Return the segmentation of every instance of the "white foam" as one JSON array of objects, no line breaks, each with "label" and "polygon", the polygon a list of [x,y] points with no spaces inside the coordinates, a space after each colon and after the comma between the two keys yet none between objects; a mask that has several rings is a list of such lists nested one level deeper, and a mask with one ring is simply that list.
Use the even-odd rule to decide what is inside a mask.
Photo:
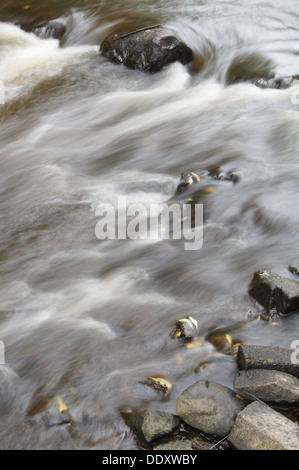
[{"label": "white foam", "polygon": [[73,61],[75,57],[85,54],[90,51],[96,51],[98,47],[84,45],[76,47],[60,48],[58,40],[52,39],[43,39],[39,38],[32,33],[25,32],[15,25],[4,23],[0,23],[0,77],[5,87],[5,100],[9,101],[14,98],[20,93],[31,91],[34,86],[43,79],[50,78],[60,74],[65,66]]}]

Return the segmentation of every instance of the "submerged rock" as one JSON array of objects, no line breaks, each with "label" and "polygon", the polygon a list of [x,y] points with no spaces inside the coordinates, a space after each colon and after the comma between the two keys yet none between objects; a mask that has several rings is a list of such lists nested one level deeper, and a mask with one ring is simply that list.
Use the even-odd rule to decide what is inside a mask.
[{"label": "submerged rock", "polygon": [[169,29],[159,25],[150,27],[141,29],[122,35],[115,33],[110,34],[102,43],[100,49],[101,54],[110,61],[118,64],[122,64],[131,69],[138,69],[147,72],[157,72],[166,66],[177,61],[185,65],[193,61],[193,51],[183,42]]},{"label": "submerged rock", "polygon": [[247,81],[252,81],[261,77],[269,80],[275,77],[274,73],[275,65],[273,61],[268,57],[258,52],[249,52],[244,54],[238,54],[231,62],[228,67],[226,74],[226,80],[227,84],[233,84]]},{"label": "submerged rock", "polygon": [[275,78],[268,79],[266,78],[257,78],[249,81],[253,84],[261,88],[282,89],[286,89],[290,87],[294,82],[299,80],[299,75],[294,75],[294,76]]},{"label": "submerged rock", "polygon": [[180,194],[185,191],[192,186],[197,183],[200,182],[200,178],[198,174],[194,173],[195,172],[186,171],[181,174],[181,178],[176,191],[176,195]]},{"label": "submerged rock", "polygon": [[256,370],[240,371],[233,386],[239,395],[252,401],[259,399],[266,402],[272,403],[299,403],[299,380],[291,375],[280,371],[260,369],[254,369]]},{"label": "submerged rock", "polygon": [[231,353],[233,348],[232,339],[230,335],[227,331],[220,329],[218,330],[212,331],[206,335],[206,340],[209,342],[219,351],[223,353]]},{"label": "submerged rock", "polygon": [[136,434],[137,438],[144,442],[149,443],[155,439],[175,432],[180,427],[180,421],[178,417],[170,413],[148,409],[148,410],[132,412],[122,412],[122,415],[126,423],[133,431]]},{"label": "submerged rock", "polygon": [[265,308],[268,313],[273,309],[278,313],[286,314],[299,310],[299,282],[295,280],[282,277],[269,271],[257,271],[254,275],[249,291],[249,294],[261,305]]},{"label": "submerged rock", "polygon": [[177,187],[173,200],[180,200],[182,195],[186,201],[189,198],[198,200],[204,195],[211,193],[216,192],[214,184],[216,182],[228,182],[237,183],[241,181],[243,177],[242,173],[239,171],[225,172],[218,170],[214,170],[210,171],[205,171],[201,176],[193,171],[185,171],[181,173],[180,180]]},{"label": "submerged rock", "polygon": [[243,174],[239,171],[234,171],[226,173],[221,171],[210,171],[208,175],[217,181],[229,181],[235,184],[236,183],[240,182],[243,178]]},{"label": "submerged rock", "polygon": [[244,407],[242,400],[238,398],[234,392],[229,388],[217,383],[208,381],[201,380],[188,387],[178,398],[176,404],[176,410],[179,417],[185,422],[194,428],[210,435],[216,435],[222,437],[226,436],[230,431],[233,425],[237,415]]},{"label": "submerged rock", "polygon": [[201,202],[206,195],[216,192],[215,187],[211,183],[210,179],[206,178],[202,181],[198,174],[190,171],[186,171],[181,174],[180,180],[175,193],[173,197],[167,203],[174,203],[178,202],[181,203],[190,204],[193,208],[196,203]]},{"label": "submerged rock", "polygon": [[46,23],[45,23],[33,28],[32,32],[42,39],[51,39],[49,38],[61,40],[65,34],[66,32],[66,23],[59,19],[55,20],[52,20]]},{"label": "submerged rock", "polygon": [[299,450],[299,429],[298,425],[279,413],[275,411],[267,405],[261,402],[255,401],[249,405],[242,411],[238,415],[228,439],[232,446],[239,450]]}]

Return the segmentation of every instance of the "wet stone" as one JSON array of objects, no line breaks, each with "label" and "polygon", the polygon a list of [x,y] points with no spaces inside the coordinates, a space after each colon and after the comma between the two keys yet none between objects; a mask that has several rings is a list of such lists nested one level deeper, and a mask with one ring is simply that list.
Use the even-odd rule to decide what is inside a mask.
[{"label": "wet stone", "polygon": [[235,381],[234,386],[235,390],[242,396],[250,400],[259,399],[271,403],[287,403],[291,404],[295,403],[299,403],[299,380],[291,375],[279,371],[260,369],[252,369],[254,370],[240,371],[238,376]]},{"label": "wet stone", "polygon": [[269,271],[257,271],[254,275],[249,291],[249,294],[261,305],[269,312],[273,309],[278,313],[286,314],[299,310],[299,282],[295,280],[282,277]]},{"label": "wet stone", "polygon": [[165,398],[168,395],[172,388],[172,383],[168,380],[164,378],[160,377],[148,377],[146,380],[140,381],[141,384],[146,385],[152,388],[157,391],[162,392]]},{"label": "wet stone", "polygon": [[178,417],[170,413],[153,410],[143,410],[145,411],[127,412],[122,412],[122,415],[126,423],[140,440],[146,443],[149,443],[155,439],[167,435],[174,433],[180,427],[180,421]]},{"label": "wet stone", "polygon": [[262,88],[279,89],[286,89],[290,87],[294,82],[299,80],[299,75],[293,75],[295,76],[283,77],[273,78],[269,79],[263,78],[258,78],[250,81],[252,83],[258,87]]},{"label": "wet stone", "polygon": [[190,426],[203,432],[210,435],[214,435],[222,437],[228,435],[233,425],[238,412],[242,410],[244,406],[243,402],[236,395],[232,390],[218,383],[201,380],[188,387],[178,398],[176,404],[176,410],[179,417]]},{"label": "wet stone", "polygon": [[299,364],[295,361],[292,360],[294,350],[272,346],[267,346],[247,344],[241,344],[238,349],[237,358],[238,367],[242,370],[257,369],[275,370],[285,372],[299,378]]},{"label": "wet stone", "polygon": [[211,171],[210,173],[209,171],[209,176],[217,181],[226,181],[231,182],[235,184],[240,182],[243,178],[243,174],[239,171],[235,171],[226,173],[222,171]]},{"label": "wet stone", "polygon": [[196,173],[188,171],[187,172],[183,172],[181,175],[180,181],[179,183],[176,191],[176,195],[180,194],[184,192],[194,184],[198,183],[200,180],[200,178]]},{"label": "wet stone", "polygon": [[180,319],[176,322],[176,327],[172,333],[171,334],[171,338],[180,338],[188,340],[190,340],[196,336],[198,332],[198,323],[192,316],[188,316],[188,317]]},{"label": "wet stone", "polygon": [[299,450],[299,426],[289,419],[274,410],[269,406],[261,402],[255,401],[249,405],[242,411],[238,415],[230,434],[228,440],[233,447],[239,450]]},{"label": "wet stone", "polygon": [[218,330],[210,332],[206,337],[206,340],[212,344],[217,350],[223,353],[230,353],[232,349],[232,341],[231,337],[228,332],[222,331],[216,331]]},{"label": "wet stone", "polygon": [[122,64],[131,69],[138,69],[147,72],[157,72],[161,70],[166,66],[177,61],[185,65],[189,64],[193,59],[193,53],[191,49],[178,38],[175,36],[174,32],[169,29],[159,25],[144,28],[122,35],[115,33],[110,34],[102,43],[100,49],[101,55],[110,61],[118,64]]}]

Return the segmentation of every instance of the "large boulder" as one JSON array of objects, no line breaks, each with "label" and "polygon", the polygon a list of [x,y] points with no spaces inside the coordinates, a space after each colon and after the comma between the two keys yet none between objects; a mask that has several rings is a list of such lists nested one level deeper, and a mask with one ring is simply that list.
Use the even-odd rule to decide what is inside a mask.
[{"label": "large boulder", "polygon": [[112,33],[102,43],[100,49],[101,54],[110,61],[118,64],[122,64],[131,69],[138,69],[147,72],[157,72],[169,64],[177,61],[185,65],[193,61],[193,54],[191,49],[175,35],[175,33],[168,28],[158,25],[152,27],[144,28],[125,34]]},{"label": "large boulder", "polygon": [[252,369],[254,370],[240,371],[235,381],[234,387],[238,394],[252,401],[259,399],[266,402],[273,403],[299,403],[299,379],[289,374],[280,371],[261,369]]},{"label": "large boulder", "polygon": [[281,371],[299,378],[299,364],[296,360],[296,350],[271,346],[267,346],[248,344],[241,344],[238,349],[237,358],[238,367],[242,370],[259,369],[263,369]]},{"label": "large boulder", "polygon": [[239,450],[299,450],[299,429],[298,425],[262,402],[255,401],[249,405],[242,411],[238,415],[228,439],[232,446]]},{"label": "large boulder", "polygon": [[243,403],[230,388],[214,382],[201,380],[188,387],[178,398],[176,404],[176,410],[179,417],[185,422],[194,428],[199,430],[207,434],[223,437],[229,434],[237,415],[244,407]]}]

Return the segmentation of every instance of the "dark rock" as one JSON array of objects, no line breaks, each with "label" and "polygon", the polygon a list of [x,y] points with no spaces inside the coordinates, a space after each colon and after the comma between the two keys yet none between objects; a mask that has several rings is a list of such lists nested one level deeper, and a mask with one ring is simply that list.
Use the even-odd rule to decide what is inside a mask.
[{"label": "dark rock", "polygon": [[290,87],[296,80],[299,80],[299,75],[295,75],[293,76],[285,77],[273,78],[269,79],[265,78],[257,78],[249,81],[253,84],[261,88],[282,89],[286,89]]},{"label": "dark rock", "polygon": [[257,271],[254,275],[249,291],[249,294],[261,305],[265,308],[268,313],[273,309],[275,309],[277,313],[284,313],[282,314],[293,312],[299,309],[299,282],[295,280],[282,277],[269,271]]},{"label": "dark rock", "polygon": [[126,423],[133,431],[136,434],[137,438],[144,442],[149,443],[155,439],[175,432],[180,427],[180,421],[178,417],[170,413],[153,410],[143,410],[145,411],[129,412],[123,412],[122,415]]},{"label": "dark rock", "polygon": [[208,175],[217,181],[229,181],[235,184],[236,183],[240,182],[243,178],[243,176],[241,172],[240,171],[236,171],[225,173],[226,172],[216,171],[211,171]]},{"label": "dark rock", "polygon": [[193,208],[194,205],[199,203],[209,194],[217,192],[208,177],[203,181],[201,181],[200,177],[195,173],[189,171],[181,173],[181,178],[174,195],[167,203],[179,203],[190,204]]},{"label": "dark rock", "polygon": [[171,332],[171,337],[174,338],[181,338],[185,340],[190,340],[195,337],[198,333],[198,324],[196,320],[191,316],[188,316],[188,317],[180,319],[176,322],[176,327],[172,333]]},{"label": "dark rock", "polygon": [[176,410],[179,417],[190,426],[210,435],[216,435],[222,437],[226,436],[230,431],[233,425],[238,412],[242,410],[244,406],[243,402],[236,395],[231,389],[220,384],[207,381],[201,380],[188,387],[178,398],[176,404]]},{"label": "dark rock", "polygon": [[181,178],[176,191],[176,195],[180,194],[195,184],[200,181],[200,178],[196,173],[188,171],[181,174]]},{"label": "dark rock", "polygon": [[215,192],[215,188],[213,185],[215,181],[220,181],[218,182],[226,181],[234,183],[234,184],[241,181],[243,177],[242,173],[238,171],[226,172],[228,173],[218,170],[213,170],[211,171],[206,171],[200,177],[197,173],[190,171],[186,171],[182,172],[179,183],[177,187],[176,192],[173,199],[178,199],[183,195],[185,200],[190,197],[197,200],[201,199],[202,195],[213,192]]},{"label": "dark rock", "polygon": [[53,20],[46,23],[33,28],[32,32],[42,39],[49,39],[49,38],[61,40],[63,37],[66,31],[66,25],[63,21],[59,19],[60,20]]},{"label": "dark rock", "polygon": [[259,399],[266,402],[272,403],[299,403],[299,380],[291,375],[280,371],[260,369],[253,369],[255,370],[241,371],[235,381],[234,386],[235,389],[239,395],[252,401]]},{"label": "dark rock", "polygon": [[227,84],[245,83],[244,82],[250,83],[260,88],[267,89],[287,89],[297,80],[299,80],[299,75],[295,75],[283,77],[275,76],[275,65],[273,61],[259,53],[253,52],[255,53],[250,53],[244,56],[239,55],[233,60],[228,68],[226,78]]},{"label": "dark rock", "polygon": [[250,53],[237,55],[231,62],[227,70],[226,75],[226,84],[232,84],[246,82],[253,82],[261,77],[265,79],[270,80],[275,77],[274,70],[275,66],[272,60],[265,56],[259,53],[255,52]]},{"label": "dark rock", "polygon": [[298,425],[290,420],[267,405],[261,402],[255,401],[249,405],[242,411],[238,415],[228,438],[228,440],[233,447],[239,450],[299,450],[299,429]]},{"label": "dark rock", "polygon": [[162,26],[158,25],[153,27],[144,28],[125,34],[119,36],[117,33],[111,34],[105,39],[101,45],[100,50],[101,54],[110,61],[118,64],[122,64],[131,69],[138,69],[147,72],[157,72],[169,64],[177,61],[185,65],[193,61],[193,53],[191,49],[179,39],[175,35],[171,30]]},{"label": "dark rock", "polygon": [[167,396],[172,388],[172,384],[167,379],[158,377],[149,377],[145,380],[139,382],[150,387],[159,392],[162,392],[165,398]]},{"label": "dark rock", "polygon": [[299,364],[295,364],[292,360],[292,355],[294,354],[294,350],[290,349],[270,346],[264,346],[247,344],[243,344],[238,347],[237,360],[238,366],[241,370],[258,369],[262,369],[275,370],[285,372],[299,378]]}]

